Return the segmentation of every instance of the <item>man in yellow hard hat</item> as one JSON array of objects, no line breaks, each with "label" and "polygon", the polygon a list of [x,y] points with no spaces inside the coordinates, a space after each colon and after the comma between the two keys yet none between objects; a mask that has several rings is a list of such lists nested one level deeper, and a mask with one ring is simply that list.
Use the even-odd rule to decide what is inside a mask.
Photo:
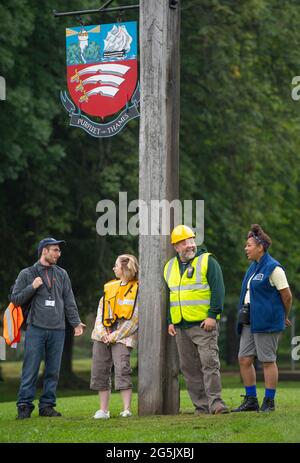
[{"label": "man in yellow hard hat", "polygon": [[219,318],[223,308],[225,291],[222,272],[220,266],[214,257],[203,247],[197,250],[194,231],[185,225],[177,225],[171,233],[171,241],[178,255],[166,263],[164,270],[164,277],[169,290],[168,333],[175,337],[180,359],[180,367],[186,382],[189,395],[195,407],[195,414],[209,413],[213,414],[228,413],[228,409],[221,397],[220,365],[218,351]]}]

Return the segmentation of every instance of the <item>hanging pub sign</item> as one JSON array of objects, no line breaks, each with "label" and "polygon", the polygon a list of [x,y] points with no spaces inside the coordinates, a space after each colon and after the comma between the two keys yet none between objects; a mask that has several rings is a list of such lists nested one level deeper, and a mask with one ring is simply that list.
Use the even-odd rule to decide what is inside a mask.
[{"label": "hanging pub sign", "polygon": [[[138,104],[140,98],[138,80],[137,45],[137,21],[98,25],[66,28],[67,80],[68,92],[61,91],[61,100],[70,117],[70,125],[81,128],[94,137],[109,137],[118,134],[130,120],[139,116]],[[89,119],[87,115],[102,118],[101,123]],[[104,118],[117,114],[113,120],[103,123]]]}]

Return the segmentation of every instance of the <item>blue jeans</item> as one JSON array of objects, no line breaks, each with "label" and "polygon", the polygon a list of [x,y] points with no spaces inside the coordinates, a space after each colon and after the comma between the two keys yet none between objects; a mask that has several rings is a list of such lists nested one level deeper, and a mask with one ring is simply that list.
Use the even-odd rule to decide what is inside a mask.
[{"label": "blue jeans", "polygon": [[40,365],[43,358],[45,362],[45,371],[43,385],[43,391],[39,401],[39,409],[56,405],[56,390],[59,378],[59,374],[62,354],[64,345],[65,334],[65,330],[49,330],[32,325],[28,325],[25,336],[24,355],[21,382],[18,397],[17,406],[26,405],[33,409],[34,408],[33,401],[35,397],[37,381]]}]

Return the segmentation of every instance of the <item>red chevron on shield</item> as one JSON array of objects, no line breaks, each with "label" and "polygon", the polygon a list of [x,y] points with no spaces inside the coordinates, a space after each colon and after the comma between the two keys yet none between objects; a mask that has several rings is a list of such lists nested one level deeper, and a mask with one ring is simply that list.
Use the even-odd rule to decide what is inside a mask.
[{"label": "red chevron on shield", "polygon": [[83,64],[68,66],[67,71],[68,88],[72,99],[77,106],[84,112],[90,115],[104,117],[115,114],[123,108],[130,100],[136,87],[137,81],[137,60],[124,60],[115,62],[101,62],[97,64],[94,63],[87,66]]},{"label": "red chevron on shield", "polygon": [[100,25],[69,28],[66,31],[67,55],[67,85],[72,100],[81,111],[87,114],[103,118],[115,114],[128,105],[137,85],[138,75],[137,52],[137,31],[136,22],[127,22],[123,23],[105,24]]}]

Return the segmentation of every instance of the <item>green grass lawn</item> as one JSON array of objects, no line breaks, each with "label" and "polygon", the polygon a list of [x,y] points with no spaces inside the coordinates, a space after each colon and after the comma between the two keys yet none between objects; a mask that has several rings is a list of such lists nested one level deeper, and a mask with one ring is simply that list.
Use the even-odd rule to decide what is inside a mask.
[{"label": "green grass lawn", "polygon": [[[0,443],[15,443],[118,443],[226,443],[284,443],[300,442],[300,390],[298,382],[280,382],[277,395],[277,411],[271,414],[247,413],[213,416],[207,415],[195,416],[187,392],[182,389],[180,414],[175,416],[159,416],[137,417],[137,393],[133,395],[133,416],[126,419],[118,416],[121,409],[121,399],[118,393],[112,393],[110,410],[111,420],[93,420],[92,415],[99,408],[97,394],[90,391],[58,391],[57,409],[64,415],[60,418],[38,418],[37,406],[29,420],[20,421],[16,420],[15,397],[18,381],[14,374],[19,375],[19,365],[13,363],[5,365],[4,372],[9,368],[11,379],[0,384],[1,403],[0,408]],[[234,407],[240,403],[239,393],[244,393],[239,376],[224,374],[222,378],[223,386],[223,397],[229,407]],[[83,373],[87,364],[82,359],[75,370],[80,372],[80,365]],[[263,396],[263,386],[259,384],[258,393],[260,401]]]}]

